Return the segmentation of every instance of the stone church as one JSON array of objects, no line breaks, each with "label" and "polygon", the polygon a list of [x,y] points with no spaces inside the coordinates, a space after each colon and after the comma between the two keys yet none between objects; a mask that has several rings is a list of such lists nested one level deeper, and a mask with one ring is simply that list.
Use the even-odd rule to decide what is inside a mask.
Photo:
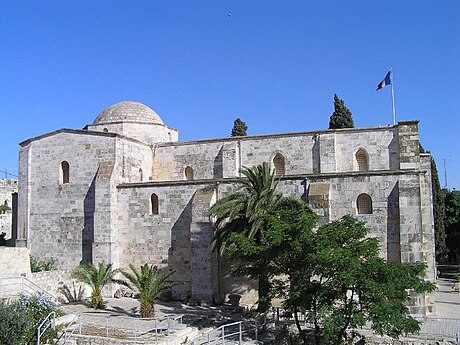
[{"label": "stone church", "polygon": [[[70,269],[82,263],[110,262],[116,267],[126,268],[130,262],[137,266],[148,263],[175,270],[174,280],[181,283],[174,288],[174,297],[181,299],[190,298],[210,302],[234,291],[250,297],[251,286],[242,284],[220,271],[210,247],[214,227],[207,213],[211,205],[237,188],[236,180],[241,168],[269,162],[280,180],[278,187],[282,194],[304,199],[325,223],[349,214],[367,223],[371,236],[379,238],[382,258],[398,262],[425,261],[428,266],[427,279],[435,280],[434,239],[430,155],[419,151],[418,121],[405,121],[393,126],[329,130],[184,141],[178,141],[178,131],[165,125],[160,116],[147,106],[136,102],[120,102],[102,111],[91,124],[81,129],[61,129],[20,142],[17,235],[16,245],[28,247],[32,255],[42,258],[58,258],[60,267]],[[417,302],[421,310],[430,305],[427,297],[423,297]]]}]

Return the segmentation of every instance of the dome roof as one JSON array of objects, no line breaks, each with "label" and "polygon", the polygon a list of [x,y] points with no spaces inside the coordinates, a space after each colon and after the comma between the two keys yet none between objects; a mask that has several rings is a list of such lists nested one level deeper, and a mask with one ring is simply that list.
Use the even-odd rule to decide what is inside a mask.
[{"label": "dome roof", "polygon": [[130,101],[124,101],[116,104],[104,110],[98,115],[93,123],[94,125],[98,124],[118,122],[137,122],[141,123],[164,124],[158,114],[150,108],[142,103]]}]

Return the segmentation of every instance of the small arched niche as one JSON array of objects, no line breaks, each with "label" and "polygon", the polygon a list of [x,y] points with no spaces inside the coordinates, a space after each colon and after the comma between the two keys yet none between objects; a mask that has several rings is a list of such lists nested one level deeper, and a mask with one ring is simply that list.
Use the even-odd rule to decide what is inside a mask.
[{"label": "small arched niche", "polygon": [[139,168],[139,178],[140,182],[143,182],[143,172],[142,168]]},{"label": "small arched niche", "polygon": [[189,166],[187,166],[184,171],[185,179],[190,181],[193,180],[194,180],[194,173],[193,169]]},{"label": "small arched niche", "polygon": [[273,160],[273,164],[275,176],[281,176],[285,175],[285,161],[284,157],[281,153],[277,153],[274,157]]},{"label": "small arched niche", "polygon": [[358,171],[368,171],[369,169],[369,161],[368,154],[366,150],[362,148],[359,148],[355,155],[356,167]]},{"label": "small arched niche", "polygon": [[371,214],[373,213],[372,200],[370,196],[368,194],[362,193],[357,198],[356,204],[357,208],[357,213],[360,214]]}]

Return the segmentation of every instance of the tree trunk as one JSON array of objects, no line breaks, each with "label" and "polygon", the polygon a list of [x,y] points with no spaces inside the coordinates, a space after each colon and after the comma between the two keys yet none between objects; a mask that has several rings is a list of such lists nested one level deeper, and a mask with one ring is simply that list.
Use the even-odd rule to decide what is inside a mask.
[{"label": "tree trunk", "polygon": [[298,310],[296,306],[294,310],[294,315],[295,321],[300,337],[301,337],[304,344],[308,344],[307,338],[305,332],[302,332],[301,326],[298,317]]},{"label": "tree trunk", "polygon": [[265,312],[270,308],[271,304],[271,300],[269,297],[270,285],[269,280],[265,272],[263,272],[259,274],[258,280],[258,293],[259,295],[258,306],[257,310],[260,312]]}]

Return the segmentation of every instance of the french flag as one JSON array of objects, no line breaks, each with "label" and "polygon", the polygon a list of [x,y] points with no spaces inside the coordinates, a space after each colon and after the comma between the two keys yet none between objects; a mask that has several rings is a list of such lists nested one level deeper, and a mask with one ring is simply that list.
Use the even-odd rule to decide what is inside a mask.
[{"label": "french flag", "polygon": [[389,71],[385,77],[377,86],[377,91],[388,85],[391,85],[391,71]]}]

